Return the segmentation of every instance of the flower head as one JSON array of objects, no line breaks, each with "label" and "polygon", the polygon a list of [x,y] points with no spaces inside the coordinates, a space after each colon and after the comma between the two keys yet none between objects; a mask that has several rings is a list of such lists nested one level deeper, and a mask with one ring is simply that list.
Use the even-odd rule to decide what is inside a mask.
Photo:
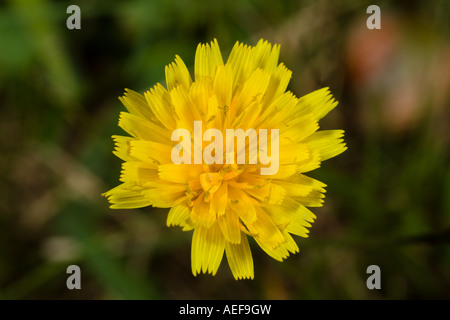
[{"label": "flower head", "polygon": [[309,228],[316,217],[307,207],[322,206],[326,185],[303,174],[319,167],[321,162],[346,151],[342,130],[319,131],[318,121],[337,105],[326,87],[299,98],[286,90],[292,73],[278,60],[280,47],[261,40],[253,47],[236,42],[225,64],[216,40],[208,44],[199,44],[195,57],[194,80],[179,55],[165,70],[167,88],[158,83],[143,95],[128,89],[120,99],[128,111],[120,114],[119,126],[131,136],[113,136],[115,143],[114,154],[124,161],[120,178],[122,184],[105,193],[113,208],[121,209],[151,206],[170,209],[167,219],[167,226],[180,226],[184,232],[193,230],[191,257],[192,273],[196,275],[201,272],[216,274],[225,252],[232,274],[237,279],[254,278],[253,261],[248,240],[249,235],[272,258],[281,261],[299,250],[292,236],[307,237]]}]

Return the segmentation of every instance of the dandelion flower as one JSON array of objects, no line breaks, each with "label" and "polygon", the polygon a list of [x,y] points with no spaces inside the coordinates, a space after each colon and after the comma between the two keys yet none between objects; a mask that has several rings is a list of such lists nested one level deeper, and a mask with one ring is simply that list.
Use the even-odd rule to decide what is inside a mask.
[{"label": "dandelion flower", "polygon": [[[183,231],[193,231],[191,254],[191,266],[193,274],[208,273],[215,275],[225,254],[234,279],[254,279],[254,268],[248,237],[253,237],[257,244],[271,257],[280,261],[300,250],[292,236],[308,237],[309,228],[316,217],[307,207],[318,207],[322,205],[326,185],[303,174],[320,167],[321,162],[346,151],[342,130],[319,130],[318,121],[337,105],[328,88],[318,90],[299,98],[286,89],[292,74],[283,64],[278,62],[280,47],[261,40],[254,47],[236,42],[225,64],[216,39],[209,44],[199,44],[195,55],[194,78],[190,75],[187,67],[179,56],[165,68],[166,87],[158,83],[143,95],[128,89],[120,99],[128,111],[120,113],[119,126],[131,136],[112,136],[115,143],[114,154],[123,160],[120,185],[103,194],[115,210],[150,206],[170,209],[167,218],[167,226],[180,226]],[[245,143],[228,143],[227,134],[231,129],[243,132]],[[178,128],[191,135],[173,137]],[[266,162],[269,154],[273,156],[270,163]],[[208,153],[213,160],[205,161]],[[250,131],[259,133],[257,139]]]}]

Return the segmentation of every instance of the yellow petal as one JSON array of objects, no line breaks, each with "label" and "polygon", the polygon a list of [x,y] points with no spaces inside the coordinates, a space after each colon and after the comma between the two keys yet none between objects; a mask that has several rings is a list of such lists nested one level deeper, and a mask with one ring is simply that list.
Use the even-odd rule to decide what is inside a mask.
[{"label": "yellow petal", "polygon": [[146,181],[147,182],[160,180],[159,179],[157,167],[155,164],[137,161],[128,161],[123,163],[122,164],[122,169],[120,179],[123,182],[134,182],[140,185],[145,186]]},{"label": "yellow petal", "polygon": [[304,139],[310,136],[320,128],[313,114],[310,113],[305,115],[296,117],[295,119],[287,121],[287,127],[283,128],[280,133],[280,144],[282,145],[285,143],[296,143],[303,142]]},{"label": "yellow petal", "polygon": [[206,125],[206,129],[212,129],[222,128],[225,115],[228,111],[228,106],[224,105],[220,105],[216,94],[214,93],[209,96],[207,102],[206,113],[204,118]]},{"label": "yellow petal", "polygon": [[138,208],[148,206],[153,204],[153,201],[146,196],[143,192],[145,189],[132,183],[122,183],[122,184],[102,194],[102,195],[106,197],[111,204],[110,208],[115,209],[125,209]]},{"label": "yellow petal", "polygon": [[239,244],[233,244],[229,242],[226,242],[225,249],[228,262],[233,275],[236,280],[243,279],[254,279],[253,261],[252,256],[247,238],[247,236],[243,235]]},{"label": "yellow petal", "polygon": [[175,190],[170,187],[166,188],[156,188],[148,191],[152,193],[146,196],[150,197],[153,201],[152,207],[165,208],[170,208],[183,202],[188,198],[185,195],[185,190]]},{"label": "yellow petal", "polygon": [[209,118],[205,116],[207,112],[208,102],[209,98],[213,93],[213,82],[211,78],[205,78],[199,81],[195,81],[191,86],[189,90],[189,95],[191,98],[193,103],[196,107],[201,115],[206,117],[204,119],[206,122]]},{"label": "yellow petal", "polygon": [[192,83],[192,80],[188,70],[182,59],[177,55],[176,56],[174,62],[165,67],[165,71],[167,88],[169,91],[179,85],[183,86],[187,91]]},{"label": "yellow petal", "polygon": [[224,236],[225,240],[233,244],[239,244],[241,241],[241,226],[239,220],[238,214],[232,210],[227,210],[225,214],[218,220],[219,225]]},{"label": "yellow petal", "polygon": [[261,112],[263,106],[261,102],[257,100],[253,100],[242,112],[236,119],[232,125],[233,128],[240,128],[246,130],[251,128],[252,130],[255,126],[255,123],[257,120]]},{"label": "yellow petal", "polygon": [[195,105],[190,97],[188,89],[187,91],[183,86],[178,86],[170,91],[171,102],[173,106],[175,113],[177,117],[177,127],[180,128],[186,129],[193,134],[194,130],[194,121],[202,121],[202,118],[200,114],[196,105]]},{"label": "yellow petal", "polygon": [[204,192],[202,192],[195,201],[191,213],[191,218],[194,224],[200,226],[207,228],[211,227],[216,221],[216,215],[210,213],[210,203],[204,201]]},{"label": "yellow petal", "polygon": [[221,186],[216,190],[212,196],[211,205],[215,213],[218,217],[222,216],[224,214],[227,207],[228,197],[228,186],[227,182],[223,182],[219,185]]},{"label": "yellow petal", "polygon": [[302,237],[307,237],[309,232],[307,227],[311,227],[310,222],[314,222],[315,216],[313,213],[298,202],[290,198],[286,198],[282,205],[264,205],[264,208],[267,213],[273,220],[276,225],[286,225],[284,230]]},{"label": "yellow petal", "polygon": [[276,44],[272,46],[267,40],[260,39],[257,44],[253,49],[251,53],[251,58],[249,59],[253,62],[253,69],[260,68],[272,73],[275,69],[277,67],[280,49],[280,46]]},{"label": "yellow petal", "polygon": [[326,87],[315,91],[304,96],[299,99],[297,107],[299,116],[309,114],[307,113],[312,113],[317,120],[317,121],[321,119],[329,112],[335,107],[336,107],[338,103],[333,97],[330,93],[328,87]]},{"label": "yellow petal", "polygon": [[322,130],[315,133],[306,139],[304,141],[310,149],[319,151],[321,160],[323,161],[336,156],[345,151],[347,148],[342,138],[344,134],[344,130]]},{"label": "yellow petal", "polygon": [[306,196],[312,192],[312,187],[299,184],[291,183],[280,180],[274,180],[273,183],[274,184],[278,185],[284,189],[288,196],[294,196],[292,197],[299,196]]},{"label": "yellow petal", "polygon": [[173,115],[173,107],[171,101],[169,92],[159,83],[144,94],[147,101],[149,105],[156,117],[161,123],[164,127],[171,131],[175,130],[176,124],[175,119]]},{"label": "yellow petal", "polygon": [[283,245],[288,251],[294,254],[299,252],[299,249],[296,243],[290,234],[285,230],[282,231],[284,238],[285,236],[286,241]]},{"label": "yellow petal", "polygon": [[242,89],[236,96],[237,103],[233,107],[233,104],[230,109],[230,115],[231,119],[238,118],[244,110],[253,103],[258,102],[264,97],[264,93],[269,83],[270,77],[270,73],[267,72],[261,69],[256,69],[247,80],[243,85]]},{"label": "yellow petal", "polygon": [[202,186],[203,190],[209,192],[209,193],[213,193],[218,190],[221,184],[222,178],[219,172],[207,172],[205,173],[201,173],[199,177],[201,186]]},{"label": "yellow petal", "polygon": [[324,202],[323,198],[326,196],[322,193],[317,191],[313,191],[306,196],[300,196],[294,197],[294,199],[306,207],[322,207]]},{"label": "yellow petal", "polygon": [[287,193],[288,196],[293,197],[304,197],[310,195],[314,191],[321,193],[325,192],[324,188],[326,185],[317,180],[311,178],[301,174],[297,174],[285,180],[273,180],[273,184],[276,184],[283,188]]},{"label": "yellow petal", "polygon": [[222,259],[225,247],[225,240],[217,223],[207,228],[199,226],[194,229],[191,252],[191,265],[193,274],[196,275],[201,272],[215,275]]},{"label": "yellow petal", "polygon": [[144,96],[134,91],[129,89],[125,89],[125,93],[123,97],[119,97],[119,99],[129,112],[135,115],[145,119],[153,122],[157,122],[157,119],[153,113],[146,100]]},{"label": "yellow petal", "polygon": [[158,168],[159,172],[159,177],[163,180],[165,180],[177,183],[183,184],[183,185],[190,181],[194,180],[198,180],[201,173],[203,173],[203,166],[194,164],[181,164],[177,165],[172,163],[161,164]]},{"label": "yellow petal", "polygon": [[313,170],[319,168],[321,163],[320,152],[317,150],[309,150],[308,154],[308,158],[302,161],[296,163],[296,168],[297,172],[302,173],[308,172]]},{"label": "yellow petal", "polygon": [[133,157],[141,161],[150,163],[154,165],[158,165],[162,163],[171,163],[171,153],[172,147],[169,145],[150,141],[140,140],[133,140],[129,142],[129,154]]},{"label": "yellow petal", "polygon": [[281,262],[289,256],[289,252],[284,245],[280,245],[274,248],[268,245],[262,241],[258,238],[254,238],[259,246],[270,256],[274,259]]},{"label": "yellow petal", "polygon": [[121,112],[119,116],[119,126],[128,133],[134,137],[140,139],[162,143],[171,144],[170,133],[167,129],[152,122],[144,119],[132,114],[125,112]]},{"label": "yellow petal", "polygon": [[287,164],[285,165],[280,165],[277,173],[273,175],[268,175],[264,176],[267,178],[276,179],[284,179],[288,178],[293,175],[296,174],[297,170],[297,166],[294,164]]},{"label": "yellow petal", "polygon": [[201,80],[205,77],[209,77],[213,80],[215,75],[217,65],[223,65],[223,60],[218,43],[216,39],[209,44],[199,44],[195,56],[195,81]]},{"label": "yellow petal", "polygon": [[233,74],[234,83],[233,90],[237,87],[241,85],[247,78],[250,72],[251,64],[249,63],[249,59],[252,49],[251,47],[246,45],[242,43],[236,42],[231,51],[227,62],[231,67]]},{"label": "yellow petal", "polygon": [[185,204],[178,204],[180,205],[173,206],[170,210],[168,214],[166,223],[168,227],[173,226],[181,226],[183,231],[188,231],[193,229],[192,220],[191,222],[190,215],[190,208]]},{"label": "yellow petal", "polygon": [[[280,128],[281,132],[281,138],[286,137],[290,137],[289,133],[283,133],[284,128],[288,122],[293,120],[297,118],[297,115],[294,115],[295,109],[298,99],[290,92],[286,92],[274,98],[272,102],[265,107],[257,121],[255,125],[256,128],[267,129]],[[282,142],[283,140],[279,141]]]},{"label": "yellow petal", "polygon": [[130,137],[115,135],[113,135],[112,138],[115,143],[115,148],[113,152],[114,155],[125,161],[134,161],[139,160],[130,155],[130,147],[129,145],[130,141],[135,140],[134,138]]},{"label": "yellow petal", "polygon": [[280,64],[273,72],[269,84],[265,93],[264,104],[267,106],[284,93],[290,81],[292,74],[291,70],[287,69],[284,64]]},{"label": "yellow petal", "polygon": [[286,241],[284,237],[277,226],[272,219],[263,209],[256,207],[257,219],[251,224],[245,224],[250,233],[256,235],[253,237],[261,243],[270,248],[275,248]]},{"label": "yellow petal", "polygon": [[260,188],[256,188],[245,190],[248,194],[262,202],[266,202],[272,204],[280,204],[283,200],[287,191],[279,184],[269,183]]},{"label": "yellow petal", "polygon": [[292,164],[302,162],[308,159],[310,155],[309,154],[310,152],[306,144],[302,143],[295,144],[281,144],[279,147],[279,164]]},{"label": "yellow petal", "polygon": [[257,170],[258,174],[252,173],[247,172],[249,171],[244,172],[239,176],[240,180],[245,182],[252,188],[261,188],[265,185],[270,182],[270,179],[265,178],[265,176],[263,176],[259,175],[259,170]]},{"label": "yellow petal", "polygon": [[257,217],[255,207],[252,200],[250,198],[243,190],[237,188],[233,188],[229,187],[228,190],[228,197],[230,200],[229,207],[236,212],[237,212],[240,218],[246,224],[251,224],[255,221]]},{"label": "yellow petal", "polygon": [[216,72],[213,85],[214,91],[217,97],[218,103],[220,107],[228,106],[229,107],[231,103],[233,83],[232,73],[231,66],[227,64],[228,65],[219,65]]}]

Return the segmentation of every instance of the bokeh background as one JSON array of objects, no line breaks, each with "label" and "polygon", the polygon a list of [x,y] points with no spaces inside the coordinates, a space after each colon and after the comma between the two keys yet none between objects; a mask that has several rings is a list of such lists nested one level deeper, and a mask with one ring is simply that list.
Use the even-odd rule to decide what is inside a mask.
[{"label": "bokeh background", "polygon": [[[450,2],[445,0],[421,1],[364,1],[350,0],[328,1],[187,0],[79,1],[18,0],[1,2],[0,10],[0,299],[450,299],[450,89]],[[349,149],[310,174],[328,185],[325,206],[314,210],[318,218],[307,239],[296,238],[301,252],[280,263],[271,259],[251,241],[255,267],[255,280],[235,281],[224,258],[217,275],[192,276],[190,266],[190,246],[192,233],[165,227],[166,209],[111,210],[101,194],[118,184],[121,161],[113,156],[111,134],[125,134],[117,125],[119,112],[125,109],[117,99],[127,87],[142,93],[158,82],[164,83],[164,68],[178,53],[192,70],[196,45],[217,38],[225,59],[237,40],[254,46],[261,37],[281,45],[281,59],[294,73],[289,89],[299,96],[328,85],[341,104],[320,123],[323,129],[345,129]],[[381,30],[366,29],[366,9],[372,3],[381,7]],[[66,269],[71,263],[81,267],[81,290],[68,290]],[[77,4],[81,10],[81,30],[66,29],[67,6]],[[366,268],[373,263],[381,268],[381,290],[368,290]]]}]

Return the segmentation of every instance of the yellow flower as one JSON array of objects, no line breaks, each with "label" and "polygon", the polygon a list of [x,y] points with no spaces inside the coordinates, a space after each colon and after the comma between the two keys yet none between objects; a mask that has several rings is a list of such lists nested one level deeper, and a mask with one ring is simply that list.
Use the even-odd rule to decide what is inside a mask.
[{"label": "yellow flower", "polygon": [[[248,240],[249,235],[271,257],[280,261],[297,252],[298,247],[291,235],[307,237],[309,228],[316,217],[307,207],[322,206],[326,185],[303,174],[319,167],[321,162],[346,151],[342,130],[319,131],[318,121],[337,105],[326,87],[299,98],[286,90],[292,73],[278,60],[280,47],[261,40],[253,47],[236,42],[227,61],[224,62],[216,39],[210,44],[199,44],[195,57],[194,81],[179,55],[165,70],[167,89],[159,83],[143,95],[128,89],[120,99],[128,111],[120,114],[119,125],[132,137],[114,136],[115,145],[114,154],[124,161],[120,178],[122,184],[105,193],[113,208],[120,209],[150,206],[170,209],[167,219],[167,226],[181,226],[183,231],[193,230],[191,257],[192,273],[196,275],[201,272],[215,275],[225,253],[233,276],[237,279],[254,278],[253,261]],[[227,129],[242,130],[248,136],[244,144],[229,144]],[[176,135],[177,129],[185,129],[190,136],[182,139]],[[254,142],[260,145],[251,147],[252,137],[249,130],[260,133]],[[271,163],[263,162],[264,150],[266,157],[271,153]],[[275,165],[275,170],[262,172],[271,165]],[[245,162],[239,161],[239,155],[245,155]],[[208,154],[215,160],[205,161]],[[269,134],[261,136],[265,128]]]}]

